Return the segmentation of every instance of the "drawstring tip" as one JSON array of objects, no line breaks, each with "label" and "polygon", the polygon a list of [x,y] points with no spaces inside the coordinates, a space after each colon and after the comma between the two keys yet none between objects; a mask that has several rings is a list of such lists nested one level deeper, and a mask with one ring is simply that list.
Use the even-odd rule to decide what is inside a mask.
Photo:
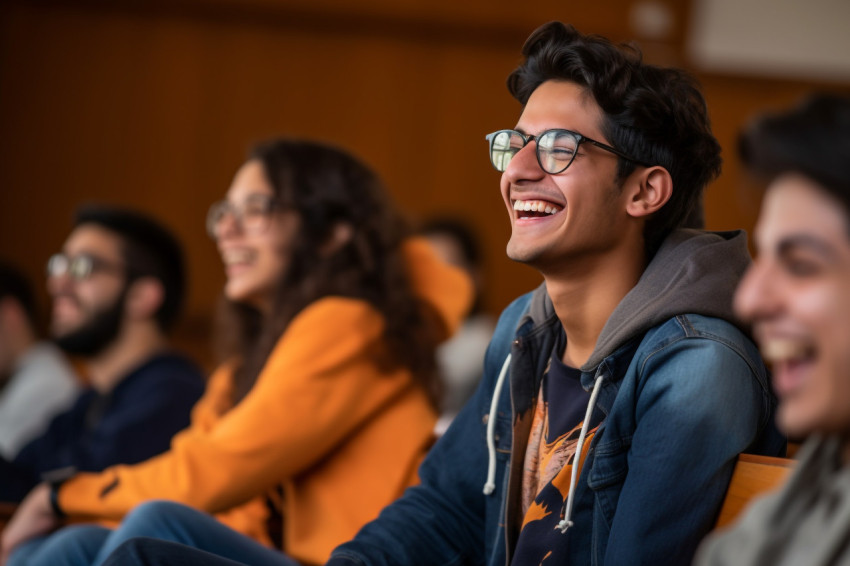
[{"label": "drawstring tip", "polygon": [[488,495],[492,494],[495,488],[495,484],[492,482],[487,482],[484,487],[483,489],[483,493],[484,495]]},{"label": "drawstring tip", "polygon": [[563,535],[574,523],[571,521],[563,520],[558,523],[557,527],[561,532]]}]

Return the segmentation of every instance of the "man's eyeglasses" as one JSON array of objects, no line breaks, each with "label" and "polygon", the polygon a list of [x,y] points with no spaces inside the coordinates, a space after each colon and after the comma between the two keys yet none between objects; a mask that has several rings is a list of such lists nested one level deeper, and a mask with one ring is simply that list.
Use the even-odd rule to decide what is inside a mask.
[{"label": "man's eyeglasses", "polygon": [[47,263],[47,273],[48,277],[59,277],[67,275],[76,281],[81,281],[87,279],[96,271],[122,273],[127,270],[119,265],[90,254],[82,254],[71,257],[62,253],[51,255]]},{"label": "man's eyeglasses", "polygon": [[267,195],[252,195],[243,204],[238,205],[226,200],[219,201],[211,205],[207,215],[206,226],[208,234],[212,239],[220,238],[223,220],[227,217],[232,217],[241,230],[250,233],[262,233],[267,229],[271,218],[272,212],[279,208],[278,200]]},{"label": "man's eyeglasses", "polygon": [[585,142],[610,152],[626,160],[648,167],[647,163],[629,156],[610,146],[569,130],[561,129],[553,129],[547,130],[537,135],[528,135],[518,131],[508,129],[496,131],[485,136],[489,143],[490,160],[496,170],[504,172],[512,158],[531,141],[536,141],[536,155],[539,165],[546,173],[554,175],[562,172],[568,168],[573,161],[580,145]]}]

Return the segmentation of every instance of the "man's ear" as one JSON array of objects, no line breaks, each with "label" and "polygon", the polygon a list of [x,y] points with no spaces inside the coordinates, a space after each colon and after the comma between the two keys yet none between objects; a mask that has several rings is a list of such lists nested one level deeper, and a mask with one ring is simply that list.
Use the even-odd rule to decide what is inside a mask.
[{"label": "man's ear", "polygon": [[125,304],[125,311],[130,318],[139,319],[153,318],[156,312],[162,304],[165,298],[165,290],[161,281],[153,277],[142,277],[133,281],[128,288]]},{"label": "man's ear", "polygon": [[655,166],[633,173],[628,183],[631,193],[627,205],[627,213],[634,217],[647,217],[654,213],[667,203],[672,196],[673,184],[671,175],[666,169],[660,166]]}]

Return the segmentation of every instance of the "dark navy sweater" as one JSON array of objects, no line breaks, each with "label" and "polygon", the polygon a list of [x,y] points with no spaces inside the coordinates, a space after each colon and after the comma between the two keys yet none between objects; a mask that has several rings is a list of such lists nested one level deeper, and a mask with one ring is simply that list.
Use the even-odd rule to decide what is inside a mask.
[{"label": "dark navy sweater", "polygon": [[42,478],[42,474],[64,468],[72,468],[77,471],[99,471],[112,465],[138,463],[167,450],[173,435],[189,425],[191,409],[204,392],[205,380],[200,368],[184,357],[171,352],[154,357],[131,372],[107,394],[101,394],[91,388],[83,392],[70,410],[55,417],[44,434],[23,447],[12,462],[0,459],[0,501],[20,501]]}]

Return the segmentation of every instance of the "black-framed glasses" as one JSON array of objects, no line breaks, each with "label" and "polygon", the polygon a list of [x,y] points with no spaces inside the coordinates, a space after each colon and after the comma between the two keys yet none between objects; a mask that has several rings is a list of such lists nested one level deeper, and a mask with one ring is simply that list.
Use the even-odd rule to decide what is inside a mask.
[{"label": "black-framed glasses", "polygon": [[48,277],[59,277],[67,275],[76,281],[82,281],[89,278],[92,274],[98,271],[104,272],[125,273],[127,269],[123,266],[87,253],[80,254],[72,257],[62,253],[51,255],[47,263],[46,269]]},{"label": "black-framed glasses", "polygon": [[224,219],[230,215],[242,231],[250,233],[262,233],[268,228],[273,212],[281,207],[279,203],[273,196],[261,194],[250,195],[242,204],[236,204],[227,200],[219,201],[211,205],[207,215],[206,226],[208,235],[215,240],[219,237]]},{"label": "black-framed glasses", "polygon": [[570,166],[574,159],[579,147],[583,143],[588,143],[610,152],[622,158],[646,167],[651,165],[627,155],[613,147],[580,134],[566,129],[552,129],[544,131],[537,135],[531,135],[510,129],[496,131],[484,137],[489,141],[489,151],[491,163],[496,170],[504,172],[512,158],[531,141],[536,141],[536,156],[541,169],[547,173],[553,175],[563,172]]}]

